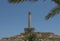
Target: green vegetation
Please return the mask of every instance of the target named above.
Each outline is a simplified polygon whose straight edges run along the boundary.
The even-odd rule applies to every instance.
[[[49,18],[51,18],[60,13],[60,0],[51,0],[57,4],[57,6],[50,11],[52,12],[48,12],[50,13],[45,17],[48,21]]]
[[[25,1],[23,0],[8,0],[10,4],[11,3],[17,3]]]
[[[42,39],[46,41],[46,39],[49,40],[56,41],[60,41],[60,36],[54,34],[54,33],[45,32],[41,32],[37,33],[39,32],[33,32],[35,33],[30,33],[24,34],[26,33],[21,34],[25,37],[23,38],[22,39],[21,35],[17,35],[7,38],[2,38],[2,41],[19,41],[20,39],[21,37],[21,39],[27,41],[25,40],[32,41],[36,41],[34,40],[39,41],[37,40]],[[40,34],[42,35],[38,37],[37,35],[41,35]],[[52,37],[49,36],[53,35],[52,36]]]

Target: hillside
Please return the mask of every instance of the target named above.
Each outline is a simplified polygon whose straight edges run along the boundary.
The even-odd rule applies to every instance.
[[[60,36],[57,35],[53,33],[47,32],[35,32],[34,32],[36,36],[37,34],[37,38],[35,38],[39,41],[39,39],[42,41],[60,41]],[[5,38],[0,39],[0,41],[21,41],[25,40],[24,35],[24,33],[17,35]]]

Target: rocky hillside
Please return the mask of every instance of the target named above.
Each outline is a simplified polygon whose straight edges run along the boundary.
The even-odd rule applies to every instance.
[[[60,41],[60,36],[57,35],[53,33],[47,32],[34,32],[37,36],[39,38],[36,38],[36,41]],[[25,40],[24,35],[24,33],[22,33],[22,34],[9,37],[0,39],[0,41],[24,41]]]

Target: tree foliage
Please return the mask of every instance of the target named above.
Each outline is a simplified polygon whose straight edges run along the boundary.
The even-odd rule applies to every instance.
[[[8,0],[9,3],[16,3],[23,2],[25,0]]]
[[[37,37],[35,33],[29,32],[31,33],[25,33],[24,36],[26,40],[31,41],[35,41],[35,40]]]
[[[19,3],[25,1],[35,2],[39,0],[8,0],[9,3]]]
[[[60,10],[60,0],[51,0],[57,4],[57,6],[50,11],[52,12],[49,12],[47,16],[44,18],[48,20],[48,19],[53,17],[58,14],[59,14]]]
[[[57,12],[60,12],[60,0],[52,0],[52,2],[54,2],[58,5],[52,9],[51,12],[48,13],[48,15],[46,15],[45,19],[47,19],[48,21],[48,19],[53,17],[58,14],[60,14]],[[10,4],[11,3],[19,3],[25,1],[29,1],[27,0],[8,0]],[[28,0],[31,1],[39,1],[37,0]]]
[[[58,4],[59,6],[60,4],[60,0],[51,0],[54,2]]]
[[[60,10],[60,5],[56,7],[51,10],[51,12],[49,12],[49,14],[45,17],[48,21],[48,19],[53,17],[58,14],[59,14]]]

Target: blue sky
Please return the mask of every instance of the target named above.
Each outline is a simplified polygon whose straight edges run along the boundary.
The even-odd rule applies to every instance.
[[[52,2],[49,0],[48,0],[45,2],[44,2],[41,0],[38,1],[34,3],[30,2],[26,2],[13,4],[11,2],[11,4],[7,2],[9,1],[5,0],[0,0],[0,38],[13,36],[16,35],[20,34],[20,33],[24,32],[24,27],[28,27],[28,12],[30,11],[32,14],[32,27],[34,27],[36,32],[52,32],[58,35],[60,35],[60,31],[59,33],[60,29],[60,24],[59,26],[60,22],[60,18],[59,20],[60,14],[51,19],[47,20],[49,21],[45,20],[45,16],[49,13],[48,12],[52,11],[50,10],[56,6],[54,2]]]

